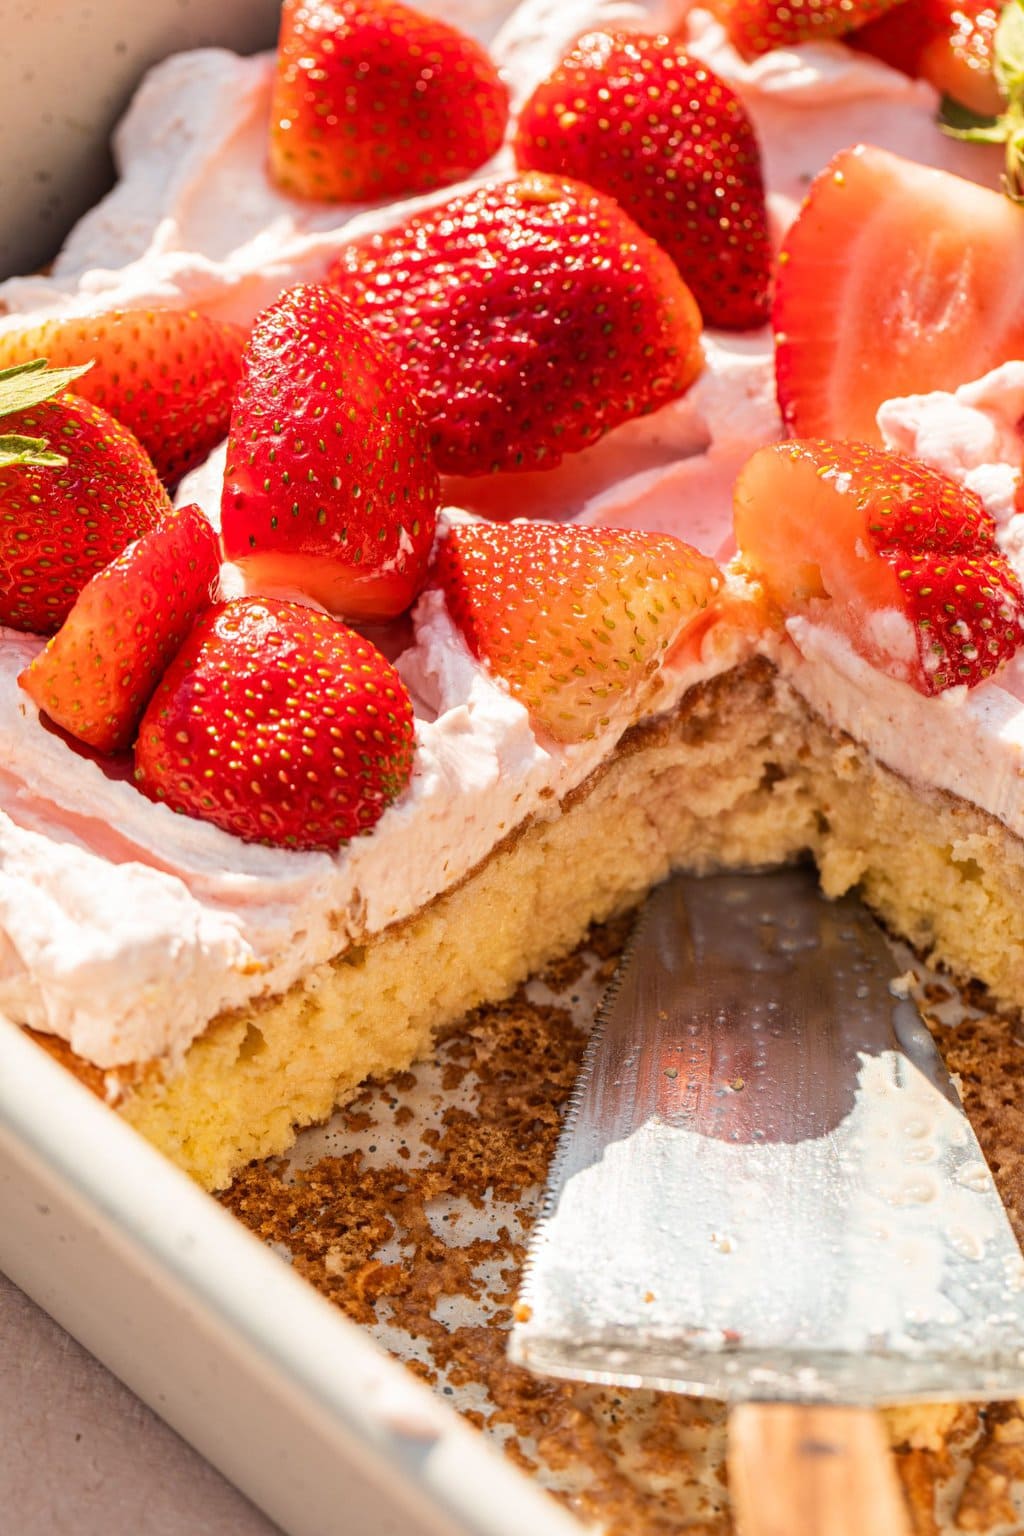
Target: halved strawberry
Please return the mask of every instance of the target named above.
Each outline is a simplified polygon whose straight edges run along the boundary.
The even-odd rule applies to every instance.
[[[0,624],[49,635],[63,623],[84,585],[134,540],[156,526],[172,505],[149,459],[133,434],[100,408],[74,395],[65,394],[0,418],[0,441],[26,433],[57,451],[57,455],[0,459]]]
[[[473,654],[485,660],[542,727],[558,741],[576,741],[592,736],[611,720],[637,713],[664,654],[703,617],[723,582],[716,563],[670,535],[537,523],[455,525],[439,546],[435,573],[451,614]]]
[[[463,178],[490,158],[501,144],[508,115],[508,92],[492,60],[474,40],[446,23],[391,0],[284,0],[271,116],[270,165],[273,177],[282,189],[302,197],[352,202],[426,191]]]
[[[744,58],[751,59],[774,49],[785,48],[820,39],[840,36],[884,13],[902,0],[712,0],[711,8],[723,23],[732,42]]]
[[[329,275],[401,365],[429,422],[435,458],[443,473],[468,475],[552,467],[623,421],[651,410],[685,390],[702,367],[699,310],[671,260],[613,201],[580,183],[531,172],[518,178],[490,183],[415,215],[407,224],[346,245]]]
[[[745,567],[758,577],[783,614],[807,613],[845,634],[855,650],[880,670],[931,696],[956,685],[974,686],[997,670],[1024,640],[1024,596],[1019,579],[994,540],[994,522],[975,493],[918,462],[862,443],[807,440],[770,445],[757,451],[740,474],[734,496],[736,537]]]
[[[338,294],[315,284],[290,289],[258,318],[243,359],[242,376],[233,408],[222,502],[222,533],[226,555],[245,569],[250,590],[285,589],[306,593],[334,613],[350,618],[388,618],[405,611],[424,584],[434,534],[439,487],[422,415],[393,359]]]
[[[408,693],[394,669],[370,643],[332,617],[292,602],[247,598],[211,607],[201,617],[159,685],[143,717],[136,747],[136,782],[143,793],[181,813],[210,822],[239,837],[291,849],[330,850],[371,827],[410,780],[413,758],[413,713]]]
[[[1002,6],[992,0],[902,0],[888,12],[847,36],[847,43],[880,59],[912,77],[926,79],[940,93],[981,115],[995,115],[1001,110],[1002,100],[993,72],[995,35]]]
[[[211,601],[220,565],[219,544],[213,528],[197,506],[191,505],[170,513],[159,526],[136,541],[84,587],[62,627],[19,677],[19,684],[49,717],[78,739],[106,754],[124,750],[134,741],[137,724],[154,689],[200,613]]]
[[[239,327],[195,312],[169,309],[141,309],[111,312],[86,318],[63,318],[0,330],[0,368],[42,356],[58,366],[93,361],[94,366],[72,385],[75,393],[107,411],[139,437],[165,483],[172,484],[204,459],[227,432],[233,393],[246,333]]]
[[[773,318],[777,341],[776,372],[779,402],[788,430],[795,436],[845,437],[880,443],[875,411],[885,399],[955,387],[1024,354],[1024,211],[997,193],[871,147],[860,146],[840,153],[814,181],[807,199],[784,244],[777,273]]]
[[[584,35],[554,72],[536,88],[520,112],[514,148],[519,167],[571,176],[612,196],[642,229],[667,250],[692,291],[706,323],[741,329],[760,325],[767,319],[772,258],[759,146],[747,112],[731,88],[709,68],[666,37],[597,32]]]

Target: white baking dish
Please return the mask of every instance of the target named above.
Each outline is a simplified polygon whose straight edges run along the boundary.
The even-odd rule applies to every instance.
[[[569,1536],[580,1527],[425,1388],[369,1340],[8,1021],[0,1019],[0,1267],[293,1536]]]
[[[245,53],[273,46],[281,0],[101,0],[0,0],[0,23],[5,46],[0,51],[0,120],[4,151],[0,161],[0,277],[33,271],[50,261],[73,222],[99,199],[114,179],[108,145],[111,132],[145,70],[172,52],[217,43]]]

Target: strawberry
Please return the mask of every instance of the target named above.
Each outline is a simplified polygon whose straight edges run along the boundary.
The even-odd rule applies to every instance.
[[[710,7],[721,21],[738,52],[746,59],[752,59],[772,50],[842,35],[867,24],[903,0],[800,0],[799,4],[785,0],[714,0]]]
[[[477,43],[453,27],[392,0],[284,0],[271,113],[270,166],[273,178],[284,191],[303,197],[352,203],[426,191],[461,179],[487,161],[501,145],[508,116],[509,94],[492,61]]]
[[[55,390],[66,389],[80,370],[66,369],[45,373],[42,361],[0,372],[0,624],[49,635],[61,626],[84,585],[135,539],[155,527],[171,505],[149,459],[134,435],[100,408],[70,393],[47,398]]]
[[[993,74],[994,42],[1001,6],[991,0],[904,0],[845,38],[851,46],[868,53],[910,76],[927,80],[940,93],[980,114],[996,114],[1002,101]]]
[[[485,660],[542,728],[559,741],[579,741],[638,710],[667,651],[704,616],[723,581],[716,563],[670,535],[545,523],[479,524],[455,525],[439,546],[434,574],[454,621],[474,655]]]
[[[243,839],[298,849],[329,851],[372,827],[411,777],[413,754],[413,713],[408,693],[394,669],[370,643],[332,617],[288,601],[245,598],[212,606],[203,614],[159,685],[142,719],[136,750],[135,781],[143,793],[181,813],[205,820]]]
[[[0,330],[0,367],[43,356],[58,366],[94,361],[94,366],[73,386],[76,393],[109,412],[139,438],[166,484],[173,484],[204,459],[227,432],[231,402],[245,336],[241,328],[194,312],[165,309],[116,311],[86,318],[63,318]]]
[[[243,358],[242,375],[232,414],[222,505],[222,532],[226,554],[245,568],[250,588],[283,587],[305,593],[336,614],[352,618],[387,618],[407,608],[424,583],[433,539],[439,490],[424,423],[408,385],[377,339],[337,294],[313,284],[291,289],[258,318]]]
[[[1024,206],[1024,0],[1009,0],[994,19],[995,24],[990,33],[980,35],[992,73],[988,83],[996,103],[978,108],[947,97],[943,100],[939,126],[952,137],[970,142],[1004,146],[1004,167],[1002,190],[1016,204]],[[970,27],[970,15],[958,19]]]
[[[734,495],[736,536],[743,562],[785,614],[806,612],[844,634],[857,652],[879,669],[929,696],[960,684],[975,686],[1010,658],[1024,638],[1024,596],[1019,579],[995,542],[995,524],[978,497],[957,482],[911,459],[861,443],[800,440],[758,449],[739,476]]]
[[[169,514],[161,524],[132,544],[83,588],[63,626],[19,677],[20,685],[47,715],[76,738],[106,754],[129,748],[148,699],[203,608],[209,605],[219,570],[219,546],[215,532],[198,507],[191,505]]]
[[[414,216],[406,225],[346,245],[329,274],[400,362],[428,419],[436,460],[443,473],[480,475],[496,470],[550,468],[627,419],[644,413],[685,391],[702,366],[699,311],[671,260],[612,200],[579,183],[531,173],[519,178],[492,182]]]
[[[1024,212],[997,193],[864,145],[840,153],[815,180],[780,254],[773,311],[778,399],[787,427],[794,436],[846,437],[880,443],[874,414],[885,399],[952,388],[1024,353]]]
[[[706,323],[740,329],[758,326],[768,319],[771,254],[760,152],[752,123],[730,86],[667,38],[595,31],[583,37],[552,74],[537,87],[520,114],[514,145],[519,167],[571,176],[615,198],[636,223],[668,252],[696,298]]]

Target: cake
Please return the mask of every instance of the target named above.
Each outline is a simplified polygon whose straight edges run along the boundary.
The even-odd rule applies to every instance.
[[[482,1002],[493,1002],[580,941],[589,926],[633,905],[673,868],[757,867],[811,856],[830,895],[858,887],[885,923],[932,961],[983,983],[1006,1012],[1024,1007],[1023,661],[1001,656],[997,673],[931,695],[882,667],[804,602],[779,618],[743,565],[732,565],[732,485],[753,451],[781,440],[771,329],[706,332],[704,371],[677,400],[620,425],[552,470],[442,481],[441,536],[520,509],[564,523],[674,533],[725,567],[708,623],[658,663],[629,705],[577,740],[558,740],[468,644],[436,583],[417,600],[411,634],[392,624],[383,638],[417,710],[412,778],[372,828],[333,854],[262,846],[143,798],[124,771],[72,749],[27,700],[16,681],[42,649],[40,638],[5,629],[0,646],[0,943],[0,1008],[203,1185],[222,1188],[243,1163],[284,1150],[299,1126],[324,1117],[369,1075],[389,1074],[429,1052],[435,1031]],[[454,195],[451,187],[355,214],[293,200],[266,182],[263,137],[273,64],[210,51],[160,66],[143,86],[119,134],[120,185],[75,231],[49,276],[4,283],[0,337],[47,318],[190,305],[214,321],[246,326],[290,284],[321,281],[340,252]],[[776,238],[791,222],[811,175],[858,140],[994,186],[998,155],[938,133],[932,88],[831,40],[742,62],[717,20],[696,9],[683,22],[688,49],[736,87],[761,138]],[[1005,557],[1018,568],[1024,367],[1010,355],[982,360],[943,390],[881,393],[880,436],[982,497]],[[642,6],[590,3],[558,8],[527,0],[491,42],[519,103],[584,29],[605,23],[653,32],[669,19]],[[225,456],[216,451],[180,485],[176,502],[219,515]],[[156,175],[172,114],[185,140],[166,175]],[[507,146],[480,176],[509,175]]]

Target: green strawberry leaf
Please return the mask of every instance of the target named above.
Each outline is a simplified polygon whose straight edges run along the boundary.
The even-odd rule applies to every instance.
[[[1006,142],[1006,129],[1003,117],[989,117],[978,114],[948,96],[943,96],[940,106],[939,125],[948,136],[971,142],[1002,143]]]
[[[939,115],[939,126],[951,137],[972,142],[1002,144],[1006,147],[1005,167],[1002,179],[1003,192],[1016,204],[1024,205],[1024,0],[1009,0],[1002,12],[994,38],[994,74],[1005,103],[1005,110],[997,117],[979,116],[945,95],[942,100]]]
[[[92,362],[82,365],[49,369],[45,357],[0,371],[0,418],[12,415],[33,407],[65,391],[92,366]]]
[[[1001,91],[1010,104],[1019,99],[1024,92],[1024,0],[1009,0],[1002,13],[994,38],[994,74]]]
[[[1024,204],[1024,109],[1017,107],[1016,120],[1007,138],[1007,148],[1006,169],[1004,175],[1004,190],[1014,203]]]
[[[17,434],[0,434],[0,469],[16,466],[32,466],[59,467],[68,463],[67,458],[49,450],[44,439],[24,436]]]

